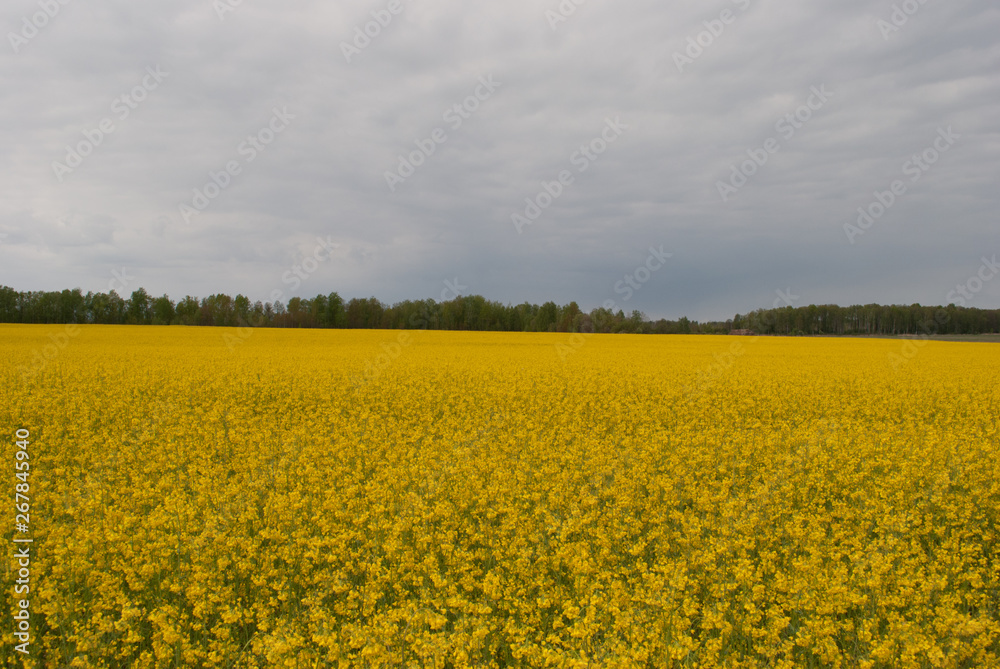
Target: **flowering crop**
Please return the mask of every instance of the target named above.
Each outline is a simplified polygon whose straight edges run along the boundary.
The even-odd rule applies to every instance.
[[[570,357],[556,349],[567,335],[413,332],[409,344],[365,384],[356,384],[397,333],[366,331],[259,330],[232,348],[216,329],[84,326],[48,363],[27,376],[34,353],[49,343],[47,326],[1,326],[0,425],[11,450],[16,428],[32,430],[32,655],[17,662],[36,667],[980,667],[1000,664],[1000,562],[996,557],[1000,492],[1000,349],[993,345],[928,342],[905,367],[889,363],[898,341],[748,338],[735,356],[728,337],[593,335]],[[0,600],[0,651],[13,663],[14,562],[10,558]]]

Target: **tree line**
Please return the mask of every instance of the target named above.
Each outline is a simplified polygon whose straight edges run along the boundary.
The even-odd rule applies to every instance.
[[[1000,309],[982,309],[956,306],[952,303],[944,307],[924,306],[917,304],[906,306],[869,304],[844,307],[833,305],[815,305],[758,310],[745,315],[736,314],[732,322],[733,328],[751,330],[759,334],[794,335],[906,335],[939,334],[966,335],[992,333],[1000,333]]]
[[[388,305],[373,297],[345,300],[336,292],[311,298],[290,298],[287,303],[252,301],[244,295],[215,294],[201,299],[189,295],[176,302],[166,295],[155,298],[139,287],[126,299],[114,291],[85,294],[80,290],[22,292],[0,285],[0,323],[181,325],[194,326],[370,329],[417,329],[493,331],[673,334],[725,334],[733,330],[782,335],[876,335],[925,334],[930,330],[940,334],[975,334],[1000,332],[1000,311],[950,306],[946,307],[860,305],[845,307],[829,305],[759,310],[727,320],[701,323],[688,319],[651,321],[642,312],[597,308],[585,313],[574,301],[562,306],[550,301],[543,304],[505,304],[476,295],[460,296],[448,301],[408,300]]]
[[[141,287],[125,299],[115,292],[85,294],[79,289],[56,292],[19,292],[7,286],[0,286],[0,323],[182,325],[195,326],[376,329],[418,329],[545,332],[715,333],[728,332],[727,323],[700,323],[683,318],[678,321],[650,321],[638,310],[628,313],[601,308],[586,313],[574,302],[561,306],[551,301],[540,305],[525,303],[516,306],[489,300],[481,296],[460,296],[448,301],[410,300],[388,305],[373,297],[345,300],[336,292],[311,298],[293,297],[286,302],[253,302],[244,295],[215,294],[199,299],[189,295],[176,302],[166,295],[154,297]]]

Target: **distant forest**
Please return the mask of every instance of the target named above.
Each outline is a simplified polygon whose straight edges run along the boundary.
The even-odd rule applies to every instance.
[[[652,321],[635,309],[630,314],[605,308],[585,312],[574,302],[561,306],[551,301],[541,305],[525,303],[516,306],[493,301],[480,296],[460,296],[449,301],[419,300],[386,305],[373,297],[346,301],[336,292],[308,299],[293,297],[286,303],[253,301],[242,295],[219,294],[199,299],[188,295],[177,303],[166,295],[153,298],[141,287],[125,299],[115,292],[83,294],[80,289],[57,292],[21,292],[0,285],[0,323],[53,324],[115,324],[249,327],[372,329],[420,329],[445,330],[666,334],[727,334],[734,330],[746,333],[788,335],[891,335],[1000,333],[1000,311],[960,307],[899,306],[863,305],[844,307],[830,305],[761,309],[723,321],[701,323],[687,319]]]

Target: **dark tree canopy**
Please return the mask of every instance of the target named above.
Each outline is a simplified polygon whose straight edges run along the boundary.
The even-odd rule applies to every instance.
[[[701,323],[687,319],[651,321],[637,309],[628,314],[599,307],[586,313],[574,302],[561,306],[551,301],[538,305],[524,303],[516,306],[493,301],[477,295],[457,297],[449,301],[419,300],[386,305],[374,297],[345,300],[336,292],[310,298],[292,297],[287,304],[252,302],[247,296],[218,294],[199,299],[189,295],[175,303],[169,296],[153,297],[139,287],[126,300],[115,292],[83,294],[80,289],[57,292],[22,292],[0,285],[0,323],[65,324],[122,324],[304,328],[390,329],[666,334],[722,334],[739,329],[765,335],[865,335],[976,334],[1000,332],[1000,311],[949,306],[945,307],[861,305],[852,306],[814,305],[753,311],[724,322]]]

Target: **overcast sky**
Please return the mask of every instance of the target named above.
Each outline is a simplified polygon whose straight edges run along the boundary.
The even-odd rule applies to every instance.
[[[1000,6],[993,0],[856,0],[797,3],[760,0],[684,1],[517,0],[483,3],[453,0],[215,1],[5,0],[0,15],[5,38],[0,48],[0,283],[22,290],[146,290],[172,296],[244,293],[254,299],[337,292],[348,298],[374,296],[385,302],[473,293],[504,302],[576,301],[587,310],[609,300],[652,317],[718,319],[775,303],[943,303],[957,284],[966,285],[1000,249]],[[1000,308],[1000,276],[982,283],[969,306]]]

